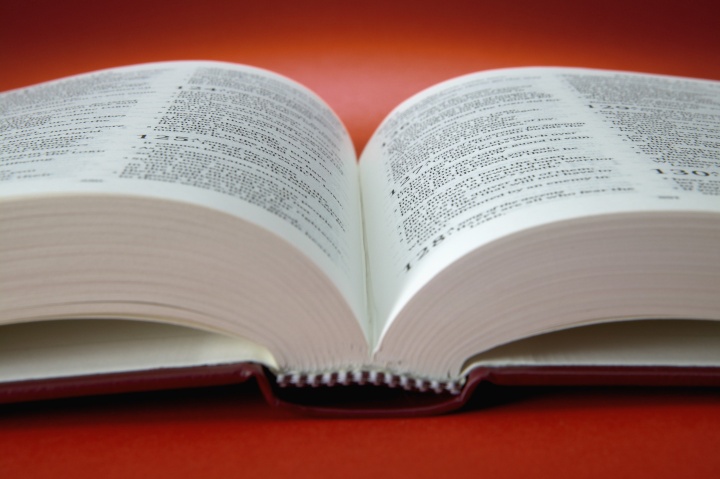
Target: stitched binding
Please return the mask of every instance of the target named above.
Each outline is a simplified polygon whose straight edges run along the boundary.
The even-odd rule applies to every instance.
[[[368,371],[343,371],[319,373],[301,373],[297,372],[279,373],[276,378],[279,387],[311,387],[345,385],[384,385],[392,388],[399,387],[406,390],[423,392],[432,391],[439,393],[448,392],[455,395],[460,393],[465,380],[464,378],[446,381],[416,378],[405,375],[372,370]]]

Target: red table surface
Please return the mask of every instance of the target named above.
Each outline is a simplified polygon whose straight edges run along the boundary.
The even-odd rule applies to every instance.
[[[0,477],[234,477],[251,475],[305,477],[328,475],[343,477],[554,477],[720,477],[720,392],[712,389],[630,388],[524,388],[496,391],[492,398],[479,398],[463,413],[419,419],[322,419],[305,417],[267,407],[251,384],[242,386],[10,405],[0,407]],[[0,91],[86,71],[125,64],[176,59],[215,59],[255,65],[282,73],[312,88],[338,112],[360,151],[376,126],[394,106],[417,91],[448,78],[477,70],[526,65],[567,65],[654,72],[720,80],[720,4],[715,1],[624,1],[584,2],[563,0],[495,2],[479,1],[271,1],[255,2],[204,0],[99,2],[87,0],[0,0]]]

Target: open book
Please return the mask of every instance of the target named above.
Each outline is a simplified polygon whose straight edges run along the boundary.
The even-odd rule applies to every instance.
[[[398,106],[379,126],[358,161],[347,131],[328,106],[306,88],[276,74],[251,67],[215,62],[167,62],[111,69],[3,93],[0,98],[0,386],[12,391],[64,378],[129,377],[134,373],[260,364],[280,385],[383,383],[404,388],[460,393],[474,371],[550,368],[620,370],[720,371],[720,105],[720,82],[585,69],[527,68],[490,71],[455,78],[422,92]]]

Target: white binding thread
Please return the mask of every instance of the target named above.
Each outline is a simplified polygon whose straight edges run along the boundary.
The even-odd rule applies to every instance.
[[[294,372],[277,374],[276,381],[280,387],[308,387],[347,385],[384,385],[391,388],[399,387],[405,390],[422,392],[433,391],[438,394],[447,392],[456,395],[460,393],[465,382],[464,378],[446,381],[416,378],[402,374],[396,374],[373,370],[355,370],[317,373],[306,373]]]

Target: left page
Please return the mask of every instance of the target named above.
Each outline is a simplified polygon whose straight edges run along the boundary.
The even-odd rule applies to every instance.
[[[282,76],[256,68],[216,62],[166,62],[105,70],[4,93],[0,97],[0,199],[9,215],[17,213],[19,202],[58,198],[74,205],[89,197],[88,203],[107,204],[117,198],[129,198],[128,208],[138,210],[136,199],[160,200],[157,204],[190,204],[200,226],[228,215],[261,227],[309,258],[343,297],[359,326],[345,328],[365,331],[365,286],[358,178],[354,150],[346,130],[328,106],[306,88]],[[168,226],[182,220],[182,214],[168,208]],[[1,308],[12,312],[13,293],[0,301]],[[11,282],[7,268],[0,280]],[[239,242],[234,249],[244,250],[249,246]],[[230,295],[240,296],[225,282]],[[214,265],[208,265],[209,271],[197,273],[211,275]],[[10,314],[4,314],[4,322],[13,322]],[[263,301],[282,302],[282,298],[274,297]],[[304,288],[286,294],[299,296]],[[306,299],[322,304],[322,297]],[[278,323],[295,318],[274,318]],[[258,313],[239,311],[249,317]],[[222,314],[232,319],[232,310]]]

